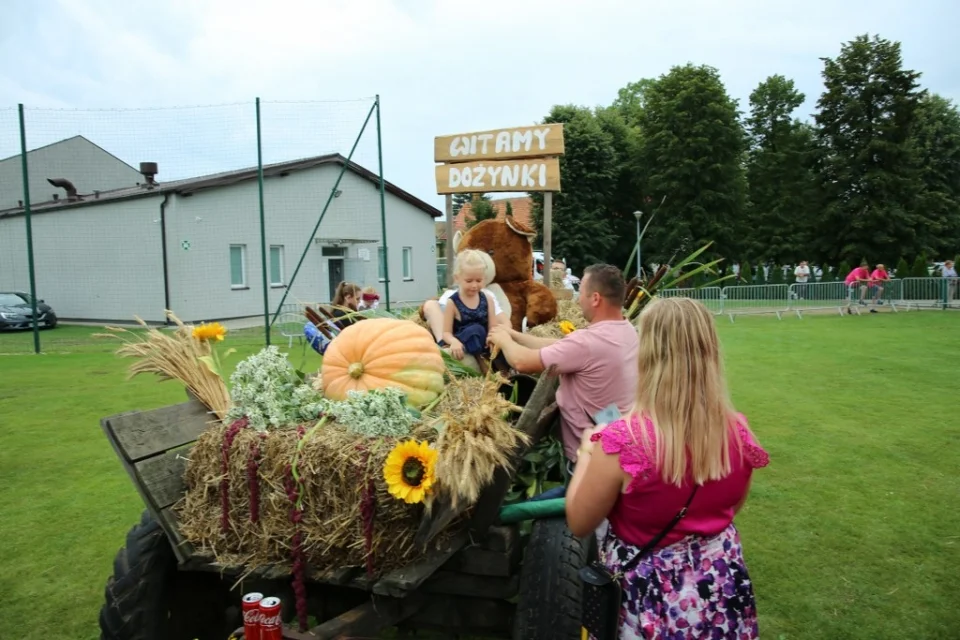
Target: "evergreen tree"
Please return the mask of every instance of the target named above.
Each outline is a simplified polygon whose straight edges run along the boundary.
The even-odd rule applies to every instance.
[[[928,265],[928,259],[925,253],[921,253],[917,257],[914,262],[911,273],[911,277],[916,277],[921,278],[929,276],[927,265]]]
[[[899,260],[896,265],[895,277],[901,278],[909,277],[911,272],[910,267],[906,260],[901,256]]]
[[[910,140],[910,132],[921,95],[917,82],[920,74],[903,68],[900,43],[864,35],[844,45],[837,59],[823,58],[825,90],[818,101],[819,112],[815,115],[820,152],[818,160],[820,188],[824,199],[814,245],[819,258],[853,258],[860,255],[894,255],[901,251],[914,252],[921,249],[917,230],[928,224],[928,217],[915,206],[921,187]]]
[[[562,192],[553,195],[553,255],[566,257],[568,266],[576,272],[594,262],[606,262],[619,238],[616,229],[609,224],[611,198],[616,188],[619,172],[615,160],[617,156],[611,134],[603,129],[594,112],[588,108],[569,105],[558,105],[553,108],[543,123],[564,122],[565,153],[560,159]],[[532,193],[534,219],[538,233],[538,242],[542,244],[543,193]]]
[[[797,262],[811,222],[814,183],[813,164],[813,132],[811,127],[791,117],[805,99],[805,95],[796,89],[793,81],[776,74],[762,82],[750,95],[751,112],[746,122],[749,145],[747,157],[747,172],[749,187],[749,203],[747,208],[749,249],[752,255],[779,263]]]
[[[749,262],[743,261],[741,264],[738,282],[738,284],[747,285],[753,285],[754,277]]]
[[[916,112],[916,120],[911,130],[911,137],[918,165],[922,189],[917,206],[927,220],[927,224],[917,230],[920,248],[934,255],[950,255],[942,252],[954,250],[960,243],[960,113],[952,102],[934,94],[922,97]]]
[[[653,261],[668,260],[672,255],[683,254],[712,241],[711,253],[718,256],[737,255],[743,228],[743,215],[746,192],[746,181],[743,164],[745,137],[738,116],[737,103],[728,96],[716,68],[688,65],[675,67],[645,88],[638,122],[641,133],[638,156],[643,170],[643,193],[657,203],[666,196],[655,223],[650,228],[649,251],[643,255]]]
[[[471,202],[470,219],[466,221],[468,229],[476,224],[485,220],[494,219],[497,217],[497,212],[493,203],[486,197],[481,196],[476,198]]]
[[[840,262],[837,269],[836,273],[836,277],[837,281],[843,281],[846,277],[852,270],[849,264],[845,260]]]

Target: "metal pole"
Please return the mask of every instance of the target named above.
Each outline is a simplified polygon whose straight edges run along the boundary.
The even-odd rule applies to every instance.
[[[552,253],[552,224],[553,202],[553,192],[548,191],[544,193],[543,218],[543,253],[544,257],[543,280],[544,284],[549,288],[551,287]]]
[[[377,106],[376,102],[370,109],[358,135],[348,155],[343,164],[340,172],[334,184],[331,189],[320,216],[310,236],[311,240],[314,238],[325,215],[338,189],[343,176],[350,165],[352,157],[367,126]],[[310,248],[310,242],[308,242],[303,251],[289,283],[288,283],[280,302],[277,311],[272,318],[271,323],[275,322],[295,280],[297,275]]]
[[[265,233],[264,181],[263,176],[262,146],[260,100],[258,96],[255,101],[256,107],[256,123],[257,145],[258,171],[259,206],[260,237],[261,243],[262,271],[262,280],[265,335],[266,347],[271,345],[271,330],[268,288],[267,253]]]
[[[382,137],[381,139],[381,114],[379,93],[376,96],[376,120],[378,155],[379,177],[380,211],[381,215],[382,239],[384,250],[384,280],[386,308],[387,312],[390,312],[390,282],[388,248],[386,219],[385,210],[385,186],[383,170]]]
[[[21,102],[18,106],[21,149],[21,162],[23,183],[24,209],[26,224],[26,234],[29,282],[32,311],[32,323],[35,354],[40,354],[40,341],[37,317],[37,302],[34,263],[32,235],[31,205],[30,201],[28,167],[25,125],[24,106]]]
[[[447,194],[445,200],[445,218],[446,242],[446,261],[445,286],[448,288],[453,286],[453,266],[455,250],[454,249],[454,241],[455,231],[453,207],[453,194]]]

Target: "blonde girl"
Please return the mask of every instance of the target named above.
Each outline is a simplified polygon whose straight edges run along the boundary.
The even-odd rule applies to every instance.
[[[458,289],[450,298],[444,309],[444,323],[443,340],[450,348],[450,353],[458,360],[463,359],[465,352],[475,356],[481,356],[488,352],[486,341],[489,329],[493,326],[495,302],[492,295],[483,291],[486,282],[486,263],[481,252],[477,250],[464,250],[457,255],[454,270],[454,278]]]
[[[586,537],[607,521],[597,538],[603,563],[615,572],[622,572],[623,599],[619,639],[663,637],[748,639],[758,637],[756,603],[733,518],[747,499],[753,470],[768,465],[769,458],[748,427],[746,418],[732,407],[723,373],[719,342],[711,313],[699,302],[686,298],[654,299],[640,316],[639,382],[634,408],[627,418],[587,431],[581,441],[579,456],[566,498],[567,521],[573,534]]]

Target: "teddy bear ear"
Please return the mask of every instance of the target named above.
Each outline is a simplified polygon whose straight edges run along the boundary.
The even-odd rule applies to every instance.
[[[463,236],[462,230],[458,230],[455,234],[453,240],[453,249],[456,254],[459,250],[459,246]]]
[[[512,216],[508,216],[504,218],[506,223],[511,230],[520,235],[525,236],[530,243],[533,244],[537,235],[536,231],[533,230],[516,220]]]

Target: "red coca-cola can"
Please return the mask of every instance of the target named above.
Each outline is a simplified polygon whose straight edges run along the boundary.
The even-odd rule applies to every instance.
[[[282,640],[281,600],[276,597],[268,597],[261,600],[259,605],[260,613],[260,640]]]
[[[260,620],[260,604],[264,597],[262,593],[252,592],[243,596],[242,603],[244,630],[244,636],[245,640],[262,640]]]

